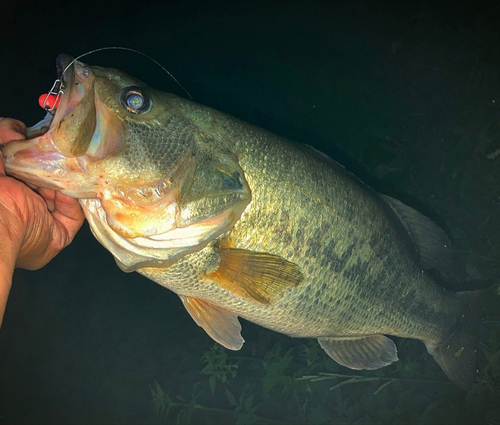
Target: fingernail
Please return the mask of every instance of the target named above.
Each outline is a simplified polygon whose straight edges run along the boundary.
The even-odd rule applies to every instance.
[[[10,141],[22,141],[26,139],[26,136],[19,131],[16,130],[15,132],[16,136],[12,137]]]
[[[52,201],[47,201],[46,199],[46,202],[48,209],[50,212],[54,212],[55,210],[55,203]]]

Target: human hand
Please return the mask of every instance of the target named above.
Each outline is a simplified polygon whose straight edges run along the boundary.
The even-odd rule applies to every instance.
[[[71,242],[84,221],[83,213],[77,200],[54,190],[40,189],[37,193],[21,182],[5,175],[3,161],[0,154],[0,228],[3,233],[0,254],[10,256],[14,250],[15,255],[15,265],[22,268],[34,270],[44,266],[60,251]],[[8,118],[0,118],[0,146],[14,140],[25,140],[26,126],[20,121]]]

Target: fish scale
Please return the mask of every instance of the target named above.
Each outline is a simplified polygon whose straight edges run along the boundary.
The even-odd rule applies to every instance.
[[[395,199],[376,193],[334,160],[306,145],[297,144],[195,102],[153,89],[118,70],[89,66],[65,56],[58,56],[58,69],[65,69],[65,88],[52,119],[48,118],[28,132],[34,137],[26,142],[12,142],[2,149],[6,171],[20,180],[79,198],[93,234],[114,256],[120,269],[138,272],[178,294],[189,314],[215,341],[235,351],[244,345],[238,316],[289,336],[315,338],[330,357],[350,369],[377,369],[398,360],[396,345],[387,335],[421,340],[451,380],[464,389],[470,388],[476,376],[473,322],[483,318],[483,302],[492,292],[453,293],[445,290],[428,270],[433,269],[442,279],[450,279],[457,268],[451,243],[442,230],[428,218]]]
[[[322,183],[332,180],[330,163],[308,162],[286,141],[270,135],[253,128],[249,131],[244,127],[242,131],[224,135],[221,139],[245,141],[253,150],[241,143],[236,152],[252,191],[252,201],[228,236],[238,248],[279,254],[307,271],[312,267],[314,272],[308,273],[303,284],[274,306],[259,306],[217,290],[217,284],[208,290],[205,282],[200,279],[198,286],[203,289],[184,294],[209,300],[247,319],[279,332],[301,337],[365,335],[384,333],[405,337],[418,337],[438,341],[456,322],[456,311],[450,311],[449,315],[443,314],[439,323],[425,321],[420,315],[405,321],[406,312],[398,311],[395,294],[400,286],[406,288],[411,285],[416,293],[434,290],[434,285],[418,271],[414,282],[398,282],[399,271],[405,265],[414,270],[413,254],[394,242],[392,235],[383,237],[383,228],[391,229],[391,222],[381,213],[378,205],[373,205],[371,210],[366,208],[369,188],[360,186],[343,167],[337,166],[335,171],[346,174],[340,180],[349,187],[327,185]],[[356,273],[355,264],[368,264],[369,260],[361,255],[367,251],[390,260],[392,264],[370,264],[370,273]],[[172,272],[176,274],[175,279],[166,271],[141,271],[144,275],[169,287],[171,282],[180,280],[174,264]],[[192,254],[184,260],[198,265],[191,272],[190,281],[201,275],[208,267],[197,257],[205,254]],[[275,231],[278,220],[276,211],[294,211],[294,219]],[[379,241],[376,251],[367,247],[367,235],[373,227],[379,230],[372,237]],[[355,214],[356,204],[346,200],[356,198],[363,199],[361,207],[366,213],[366,221],[361,213]],[[438,290],[437,300],[444,299],[436,306],[442,311],[449,300]],[[328,225],[333,234],[325,233],[318,239],[322,226]],[[384,273],[384,280],[377,281],[376,266]],[[284,165],[275,170],[271,165],[285,158]],[[361,313],[369,309],[373,312],[368,321]],[[336,239],[336,248],[332,253],[329,243]],[[332,308],[322,310],[317,306],[320,300],[325,308],[329,304]],[[380,223],[375,222],[373,209],[378,213]],[[294,239],[293,248],[283,242]],[[312,196],[317,196],[320,201],[310,203]],[[297,176],[289,185],[288,175]],[[326,285],[326,289],[320,292],[314,289]],[[391,248],[384,245],[383,240],[390,241]],[[259,156],[252,155],[253,151],[262,152]],[[318,249],[310,249],[311,241]],[[327,200],[335,201],[331,208]],[[244,152],[249,152],[248,162]],[[307,166],[315,168],[308,172]],[[435,308],[429,303],[428,309]]]

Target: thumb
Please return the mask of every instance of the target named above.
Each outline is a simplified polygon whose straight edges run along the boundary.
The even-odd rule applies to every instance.
[[[1,151],[0,152],[0,176],[5,176],[5,172],[3,159],[3,155]]]

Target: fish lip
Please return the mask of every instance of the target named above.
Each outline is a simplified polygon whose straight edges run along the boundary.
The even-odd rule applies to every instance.
[[[59,54],[56,58],[56,62],[57,78],[60,79],[63,77],[63,73],[66,68],[73,61],[73,57],[67,54],[62,53],[64,54]]]
[[[10,158],[13,158],[18,152],[35,146],[42,136],[46,134],[60,122],[69,112],[67,108],[71,94],[71,86],[74,81],[74,64],[66,70],[67,67],[73,60],[72,56],[65,54],[59,54],[56,58],[56,63],[57,79],[51,92],[56,93],[61,93],[59,104],[55,112],[49,110],[43,119],[32,126],[27,128],[26,132],[27,137],[24,141],[12,142],[1,147],[1,151],[5,162],[8,163]]]
[[[51,111],[38,123],[27,129],[27,140],[13,141],[1,147],[2,156],[7,174],[20,178],[24,181],[33,185],[58,190],[71,196],[79,198],[83,196],[89,197],[94,193],[89,190],[81,193],[63,185],[68,182],[54,178],[54,174],[63,174],[64,165],[69,160],[66,156],[60,153],[56,145],[51,141],[49,133],[67,116],[71,113],[75,105],[72,104],[72,89],[75,83],[76,75],[82,72],[86,65],[73,59],[70,55],[61,54],[56,57],[56,66],[59,83],[54,85],[52,92],[61,93],[59,103],[55,113]],[[74,158],[74,165],[83,171],[85,167],[84,159]],[[41,167],[37,160],[43,160],[46,166]],[[36,175],[32,173],[33,168],[39,171]],[[58,171],[54,170],[60,167]],[[71,67],[67,68],[70,63]]]
[[[82,64],[73,60],[72,56],[65,54],[59,54],[56,59],[56,66],[59,83],[59,92],[62,93],[60,97],[59,103],[55,111],[54,117],[51,121],[47,130],[48,131],[60,122],[64,117],[70,113],[69,106],[72,88],[75,78],[75,66],[78,65],[82,66]],[[69,63],[71,66],[68,67]],[[56,92],[57,88],[55,88]]]
[[[37,123],[26,129],[26,141],[37,138],[45,134],[67,115],[68,110],[66,110],[71,94],[71,88],[74,78],[74,65],[66,69],[73,61],[73,57],[66,54],[59,54],[56,58],[56,66],[57,78],[49,94],[58,94],[60,95],[58,107],[54,110],[48,109],[45,117]],[[2,152],[9,152],[9,149],[3,148]],[[69,80],[71,84],[67,84]]]

